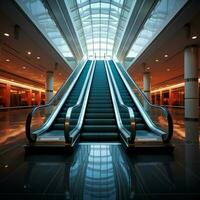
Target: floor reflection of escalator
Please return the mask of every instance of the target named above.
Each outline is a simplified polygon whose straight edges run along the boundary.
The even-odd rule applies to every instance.
[[[133,187],[132,174],[130,171],[129,165],[121,150],[121,147],[116,145],[92,144],[94,145],[81,145],[78,151],[70,170],[70,188],[73,190],[70,190],[70,195],[71,199],[79,199],[92,200],[96,199],[100,200],[111,199],[109,200],[118,199],[131,199],[133,192]]]
[[[132,107],[133,110],[135,115],[136,127],[136,140],[150,140],[161,141],[162,139],[161,137],[153,133],[149,128],[143,118],[140,112],[136,106],[129,93],[116,68],[113,62],[114,61],[109,61],[109,64],[114,77],[119,90],[121,96],[125,105]],[[131,129],[130,124],[130,120],[128,114],[124,113],[123,114],[124,110],[120,110],[121,114],[121,115],[123,118],[123,122],[125,122],[125,127],[129,130]]]
[[[48,140],[55,137],[61,140],[64,140],[64,136],[63,132],[64,128],[64,122],[66,115],[67,110],[70,106],[74,106],[76,103],[78,99],[80,94],[85,80],[88,72],[90,68],[92,61],[90,60],[88,60],[76,83],[71,92],[65,103],[63,105],[61,109],[51,126],[49,130],[44,134],[38,137],[43,140],[46,138]],[[79,116],[79,110],[77,109],[72,115],[70,128],[73,129],[75,124],[76,124]]]
[[[104,61],[96,61],[96,63],[94,75],[89,96],[86,110],[85,117],[82,129],[81,137],[81,141],[117,141],[119,136],[118,133],[117,123],[116,122],[114,110],[110,93],[109,86],[106,74],[106,70],[104,65]]]

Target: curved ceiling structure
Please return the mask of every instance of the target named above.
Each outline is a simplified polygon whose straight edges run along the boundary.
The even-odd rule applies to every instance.
[[[118,46],[120,42],[125,28],[128,21],[131,9],[134,7],[136,0],[93,0],[95,1],[89,0],[65,0],[65,4],[68,9],[71,13],[71,17],[80,40],[81,45],[85,55],[89,57],[94,56],[97,58],[109,57],[113,57]]]

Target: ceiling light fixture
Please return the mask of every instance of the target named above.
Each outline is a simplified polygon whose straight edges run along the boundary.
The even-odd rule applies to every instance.
[[[156,58],[155,62],[159,62],[158,58],[157,60]]]
[[[148,70],[151,68],[149,67],[145,68]]]
[[[24,67],[23,65],[22,69],[26,69],[25,65]]]
[[[10,62],[10,59],[6,59],[6,62]]]
[[[197,39],[197,36],[195,35],[193,36],[192,37],[193,40]]]
[[[168,56],[168,54],[165,54],[164,57],[167,58]]]
[[[31,52],[29,51],[26,53],[29,55],[31,55]]]
[[[38,61],[40,58],[40,56],[37,56]]]
[[[4,32],[4,36],[9,37],[10,35],[11,34],[5,33]]]
[[[167,68],[168,73],[170,70],[170,68]]]

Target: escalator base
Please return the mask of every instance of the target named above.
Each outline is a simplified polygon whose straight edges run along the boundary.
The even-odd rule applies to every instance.
[[[53,154],[62,153],[69,154],[74,152],[75,145],[73,148],[71,145],[61,144],[26,144],[25,146],[24,144],[25,154],[39,154],[48,153]]]
[[[141,154],[139,153],[146,154],[158,154],[169,153],[169,154],[173,152],[175,147],[173,146],[175,145],[170,144],[156,143],[158,144],[154,143],[141,143],[137,144],[138,143],[134,144],[133,144],[128,147],[125,147],[125,149],[127,152],[127,153],[131,152],[129,153],[134,153]]]

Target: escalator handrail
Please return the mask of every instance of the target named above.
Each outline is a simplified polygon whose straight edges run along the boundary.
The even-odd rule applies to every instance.
[[[30,143],[34,143],[36,141],[37,137],[37,135],[43,132],[48,129],[50,121],[53,121],[68,96],[70,92],[74,86],[79,77],[87,62],[87,60],[82,59],[75,69],[70,75],[68,79],[66,80],[58,91],[47,104],[34,107],[30,113],[28,115],[26,121],[25,129],[26,135],[27,138]],[[71,80],[72,78],[72,81],[68,88],[67,92],[62,95],[65,96],[61,99],[56,108],[51,114],[43,125],[38,129],[33,132],[31,130],[31,125],[33,116],[36,111],[43,108],[52,106],[53,105],[55,100],[60,94],[63,89],[67,89],[65,87]],[[74,79],[74,75],[76,75],[75,77]],[[78,70],[78,74],[77,72]],[[53,120],[50,120],[51,119]]]
[[[173,135],[173,122],[172,117],[170,113],[165,107],[152,104],[146,96],[141,90],[138,86],[130,76],[125,69],[119,69],[119,67],[114,60],[112,60],[117,70],[120,75],[120,76],[125,84],[128,90],[131,94],[132,99],[135,95],[130,86],[125,78],[122,74],[121,70],[123,70],[125,74],[131,82],[135,87],[140,94],[145,100],[150,107],[153,107],[162,110],[164,112],[167,119],[168,125],[168,129],[167,133],[161,130],[157,132],[161,134],[164,143],[165,142],[169,142]],[[150,125],[154,126],[151,128],[158,129],[158,127],[155,127],[154,123],[152,121],[149,117],[147,113],[144,111],[149,120],[152,124]],[[121,65],[120,68],[122,68]]]
[[[117,102],[115,95],[114,89],[113,88],[112,83],[108,69],[108,65],[107,65],[106,61],[104,61],[105,69],[106,69],[106,73],[109,85],[110,92],[113,104],[115,115],[117,123],[119,129],[121,134],[120,135],[126,146],[129,147],[129,144],[131,140],[131,137],[129,131],[127,131],[127,129],[123,126],[122,121],[120,116],[118,107]]]
[[[136,135],[136,128],[135,115],[133,109],[129,106],[125,105],[122,99],[117,85],[112,72],[111,73],[110,65],[107,60],[106,62],[107,66],[109,66],[108,68],[110,79],[111,77],[111,81],[113,85],[115,93],[116,93],[117,98],[119,102],[119,105],[127,110],[129,114],[130,121],[131,133],[130,131],[126,130],[129,132],[130,132],[130,141],[128,142],[134,142]],[[122,124],[119,125],[124,127],[122,128],[125,129],[122,122]],[[121,127],[120,128],[121,130]]]
[[[93,78],[96,62],[97,61],[93,60],[90,66],[90,68],[86,78],[82,89],[79,97],[76,104],[73,106],[69,107],[66,113],[66,115],[64,123],[64,131],[65,143],[67,143],[73,146],[77,140],[81,129],[84,118],[86,108],[91,85]],[[82,104],[82,106],[78,120],[77,124],[74,128],[74,129],[70,131],[70,122],[72,111],[81,106]]]

